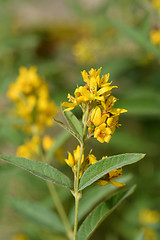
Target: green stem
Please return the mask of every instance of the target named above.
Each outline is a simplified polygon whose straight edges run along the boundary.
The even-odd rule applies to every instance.
[[[50,192],[52,198],[55,204],[57,210],[66,230],[66,233],[69,239],[72,240],[73,238],[73,234],[72,229],[67,217],[66,213],[60,200],[56,190],[54,186],[51,182],[47,182],[47,185]]]
[[[77,236],[78,224],[78,219],[79,203],[80,198],[79,187],[79,177],[81,162],[82,157],[84,150],[84,145],[81,145],[81,151],[79,161],[78,163],[77,174],[75,174],[75,187],[74,191],[75,203],[75,216],[74,231],[74,240],[76,240]]]
[[[79,177],[81,165],[81,160],[84,152],[85,142],[86,134],[87,124],[88,112],[87,110],[86,118],[84,122],[83,137],[81,145],[81,149],[80,156],[77,169],[77,173],[76,171],[74,178],[75,176],[74,183],[74,189],[75,205],[75,215],[74,232],[74,240],[78,239],[77,238],[78,222],[79,203],[80,197],[81,197],[81,193],[79,193]]]
[[[48,188],[54,203],[55,203],[56,208],[59,215],[63,223],[66,230],[66,233],[69,239],[72,240],[73,240],[73,233],[72,228],[69,222],[68,218],[61,202],[61,200],[60,200],[55,187],[54,186],[51,182],[46,181]],[[43,152],[42,154],[42,158],[43,162],[47,163],[46,159],[45,158]]]

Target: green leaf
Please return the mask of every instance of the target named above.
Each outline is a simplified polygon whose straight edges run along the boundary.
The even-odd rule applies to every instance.
[[[129,37],[136,43],[141,47],[154,55],[154,56],[159,58],[160,57],[160,53],[159,49],[150,42],[149,37],[148,39],[142,31],[135,28],[131,26],[125,25],[125,24],[118,21],[109,19],[109,22],[114,26],[120,30],[126,35]]]
[[[83,130],[81,122],[80,122],[74,114],[70,111],[64,111],[63,113],[69,125],[74,131],[75,132],[81,136],[82,139],[83,134]]]
[[[72,188],[72,183],[70,179],[65,175],[55,168],[45,163],[39,162],[24,158],[20,157],[16,157],[10,156],[0,155],[0,158],[8,162],[24,169],[28,171],[34,175],[47,181],[54,182],[52,183],[58,184],[64,187],[71,188]]]
[[[122,154],[105,158],[105,159],[100,160],[94,164],[89,167],[84,173],[81,178],[80,183],[79,190],[83,190],[86,187],[90,185],[109,172],[115,169],[121,168],[122,167],[136,162],[142,159],[145,155],[146,154],[136,153],[125,153],[127,154]]]
[[[13,208],[17,211],[22,215],[39,224],[44,227],[46,227],[52,230],[60,232],[64,232],[65,230],[62,223],[57,215],[53,212],[46,208],[42,205],[38,203],[15,199],[10,199],[9,202]]]
[[[70,133],[64,131],[64,132],[57,137],[55,142],[51,148],[47,153],[46,158],[47,163],[49,163],[51,160],[53,156],[57,149],[63,145],[66,140],[69,140],[67,139],[71,136]]]
[[[81,221],[84,216],[90,212],[93,208],[98,203],[103,199],[107,197],[107,198],[114,193],[117,189],[111,184],[108,185],[99,187],[101,186],[97,185],[93,185],[83,191],[83,196],[80,200],[79,207],[79,213],[78,220]],[[127,176],[123,176],[119,179],[117,179],[117,182],[127,183],[131,178],[131,175],[125,175]],[[69,217],[71,223],[73,224],[74,222],[74,206],[71,210]]]
[[[95,230],[105,218],[109,216],[119,205],[122,201],[134,192],[135,188],[135,186],[134,186],[129,189],[121,191],[117,194],[108,200],[104,202],[99,205],[89,214],[81,225],[78,231],[78,240],[85,240],[89,239],[92,234]]]
[[[69,132],[81,143],[81,136],[76,132],[74,130],[67,126],[62,122],[58,120],[54,119],[56,122],[57,123],[62,127]]]

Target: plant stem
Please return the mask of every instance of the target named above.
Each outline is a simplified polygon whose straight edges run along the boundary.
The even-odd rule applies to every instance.
[[[81,162],[82,157],[84,150],[84,145],[85,144],[81,145],[81,151],[79,161],[78,163],[77,174],[75,174],[75,187],[74,191],[75,195],[74,194],[75,200],[75,216],[74,231],[74,240],[76,240],[77,236],[78,222],[78,214],[79,206],[80,194],[78,190],[79,190],[79,177]]]
[[[81,145],[81,149],[80,156],[78,163],[77,172],[75,174],[74,179],[75,177],[74,182],[74,189],[75,205],[75,215],[74,232],[74,240],[78,239],[77,238],[78,222],[78,216],[79,206],[79,202],[81,195],[81,193],[79,193],[79,177],[81,164],[81,160],[84,152],[85,143],[86,133],[87,123],[88,113],[88,109],[87,111],[86,118],[84,122],[83,137]]]
[[[73,238],[73,234],[71,226],[68,220],[68,218],[61,202],[58,195],[56,190],[53,184],[52,183],[47,181],[47,185],[53,200],[55,204],[57,210],[66,230],[66,233],[69,239],[72,240]]]
[[[66,233],[69,239],[72,240],[73,240],[73,233],[72,228],[70,224],[67,216],[60,199],[57,193],[56,189],[52,183],[47,181],[46,181],[48,188],[54,203],[55,203],[56,208],[59,215],[63,223],[66,230]],[[42,155],[43,156],[42,158],[43,162],[47,163],[46,159],[45,158],[43,153]]]

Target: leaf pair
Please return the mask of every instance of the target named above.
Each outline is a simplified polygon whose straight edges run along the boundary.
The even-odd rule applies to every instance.
[[[80,186],[79,190],[81,191],[82,190],[96,181],[109,172],[113,170],[124,166],[130,164],[137,162],[145,156],[146,155],[138,153],[132,154],[134,153],[130,153],[126,154],[123,154],[110,157],[101,160],[90,166],[84,173],[80,181]],[[40,178],[45,179],[43,180],[49,181],[67,188],[72,189],[73,189],[73,182],[65,175],[61,172],[55,168],[45,163],[39,162],[24,158],[20,157],[16,157],[0,155],[0,158],[10,163],[18,166],[26,170]]]
[[[87,217],[81,225],[78,231],[78,235],[77,240],[86,240],[90,238],[90,237],[103,220],[107,217],[119,206],[122,201],[132,194],[135,188],[135,186],[134,186],[129,189],[120,191],[116,195],[112,197],[108,200],[98,205]],[[10,199],[9,202],[13,207],[16,210],[22,215],[42,226],[46,227],[55,232],[64,232],[65,230],[60,220],[56,214],[40,204],[35,202],[23,201],[25,200]]]

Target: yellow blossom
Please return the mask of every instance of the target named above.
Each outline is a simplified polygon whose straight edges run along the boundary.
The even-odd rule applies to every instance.
[[[113,96],[109,96],[105,104],[105,102],[102,102],[102,107],[107,111],[111,109],[111,108],[118,99]]]
[[[99,185],[102,186],[110,184],[112,184],[116,187],[121,187],[125,185],[124,183],[120,183],[113,180],[113,179],[120,178],[118,177],[122,176],[122,168],[118,169],[116,169],[111,171],[108,173],[100,180],[98,182]]]
[[[77,106],[82,104],[83,103],[93,102],[97,102],[97,105],[105,102],[105,98],[109,95],[112,89],[118,87],[116,86],[110,86],[111,82],[109,83],[108,84],[109,74],[103,75],[101,79],[100,76],[101,68],[100,68],[97,70],[96,70],[92,68],[91,69],[88,73],[85,70],[81,72],[83,79],[86,84],[87,85],[83,86],[77,87],[74,93],[75,97],[72,97],[69,93],[68,96],[70,103],[66,102],[62,103],[62,106],[66,107],[65,111],[68,111],[73,109]]]
[[[150,41],[155,45],[156,45],[160,46],[160,30],[156,29],[155,29],[151,31],[150,34]]]
[[[98,141],[102,143],[106,142],[108,143],[110,141],[111,137],[111,135],[110,135],[112,132],[110,128],[105,126],[107,125],[104,123],[103,122],[100,126],[96,127],[94,133],[94,137],[97,138]]]
[[[65,159],[65,162],[71,167],[73,167],[75,164],[75,160],[71,153],[68,153],[68,159]]]
[[[89,154],[88,157],[89,161],[89,165],[91,165],[97,162],[97,161],[96,157],[92,154]]]
[[[42,140],[42,145],[44,150],[47,151],[52,147],[54,142],[52,138],[48,135],[45,135]]]
[[[107,117],[107,114],[103,114],[102,116],[101,109],[97,106],[93,111],[91,115],[91,120],[94,125],[97,126],[105,122]]]
[[[139,221],[143,224],[154,224],[159,222],[160,220],[160,212],[159,212],[155,210],[151,210],[147,208],[145,208],[141,210],[139,214]]]
[[[76,150],[73,151],[73,155],[70,153],[68,153],[68,159],[65,159],[65,161],[70,167],[74,167],[73,170],[75,170],[80,158],[80,154],[81,150],[79,144],[76,149]],[[84,154],[82,155],[81,164],[82,164],[84,160]]]
[[[117,116],[113,116],[113,117],[107,119],[107,124],[110,129],[111,129],[112,133],[112,135],[115,131],[117,126],[118,127],[122,125],[118,123],[119,118],[118,114]]]
[[[20,157],[29,158],[29,159],[36,156],[36,158],[39,153],[39,149],[40,139],[38,136],[33,136],[31,140],[26,141],[23,145],[20,145],[17,149],[16,155]]]
[[[78,107],[78,104],[77,99],[72,96],[69,94],[68,94],[67,98],[69,99],[70,103],[68,102],[64,102],[61,104],[62,106],[68,108],[63,111],[68,111],[73,110],[77,105]]]

